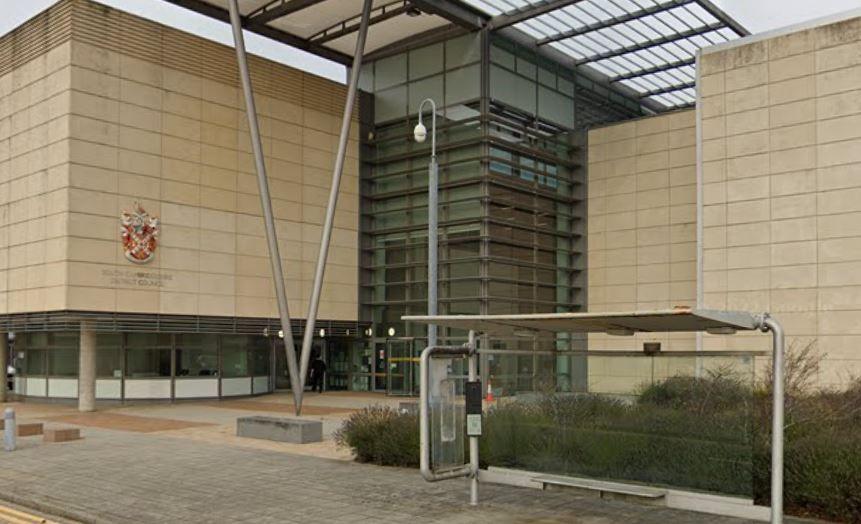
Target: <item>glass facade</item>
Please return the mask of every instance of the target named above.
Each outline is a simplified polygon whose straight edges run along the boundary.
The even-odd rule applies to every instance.
[[[439,314],[494,314],[572,312],[585,308],[585,223],[584,128],[598,119],[608,121],[640,114],[639,105],[629,100],[614,101],[577,77],[571,68],[546,59],[500,36],[489,37],[477,32],[395,54],[364,65],[361,87],[373,94],[373,109],[367,116],[362,181],[362,314],[375,325],[369,353],[387,352],[388,392],[414,395],[417,381],[410,380],[410,370],[426,340],[426,327],[401,322],[401,316],[427,313],[427,187],[430,138],[419,145],[412,137],[420,101],[430,97],[437,105],[437,158],[439,165]],[[583,365],[546,351],[576,349],[577,341],[562,337],[479,341],[485,348],[519,350],[514,354],[487,355],[482,361],[482,375],[503,393],[534,389],[545,382],[570,390],[577,381],[575,368]],[[440,331],[441,343],[458,343],[467,334],[445,329]],[[614,111],[604,111],[593,100],[600,99]],[[422,118],[430,133],[430,114]]]
[[[273,355],[272,339],[262,336],[240,335],[145,333],[96,333],[96,361],[97,397],[110,399],[161,398],[180,398],[177,392],[180,381],[196,379],[209,379],[213,385],[209,391],[200,396],[232,396],[256,394],[272,391],[271,375]],[[27,396],[72,397],[76,396],[76,386],[58,382],[64,379],[77,379],[79,367],[79,348],[80,332],[26,332],[17,334],[12,355],[16,371],[16,379],[28,386],[19,393]]]

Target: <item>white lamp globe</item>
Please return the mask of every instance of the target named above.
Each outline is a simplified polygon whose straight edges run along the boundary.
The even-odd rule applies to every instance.
[[[425,126],[420,122],[414,127],[414,135],[415,141],[419,143],[423,143],[427,136],[427,130]]]

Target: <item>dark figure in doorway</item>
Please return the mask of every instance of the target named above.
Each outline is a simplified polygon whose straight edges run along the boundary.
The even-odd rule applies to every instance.
[[[310,368],[310,379],[312,391],[316,391],[322,393],[323,389],[324,379],[327,368],[326,364],[319,355],[312,361]]]

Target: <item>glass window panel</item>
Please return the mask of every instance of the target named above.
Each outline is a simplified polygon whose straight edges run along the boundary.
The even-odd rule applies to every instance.
[[[221,336],[222,358],[222,372],[224,377],[243,377],[248,376],[248,358],[247,337],[241,336]]]
[[[446,72],[446,92],[445,105],[449,106],[467,101],[474,100],[480,96],[480,66],[476,64],[472,66],[462,68],[452,71]]]
[[[425,98],[430,98],[437,102],[444,101],[443,76],[444,75],[440,74],[435,76],[416,81],[409,84],[409,104],[408,112],[411,113],[417,111],[420,104]]]
[[[46,349],[28,349],[25,353],[24,366],[25,374],[29,376],[41,376],[47,374],[46,363]]]
[[[414,79],[431,75],[442,71],[444,67],[443,62],[443,44],[439,43],[409,51],[409,79]]]
[[[127,347],[126,356],[127,367],[126,376],[130,378],[140,378],[171,377],[171,372],[170,358],[171,350],[168,348],[148,347]]]
[[[450,39],[445,42],[446,64],[446,68],[450,69],[459,66],[478,61],[481,56],[481,41],[479,32],[475,32],[459,37]]]
[[[407,79],[407,55],[402,53],[391,57],[380,59],[375,62],[375,90],[378,92],[383,89],[399,84],[405,83]]]
[[[177,376],[218,376],[218,352],[216,335],[187,334],[177,336],[175,355],[175,367]]]
[[[514,70],[516,66],[515,55],[494,44],[491,48],[491,59],[492,63],[501,65],[510,69]]]
[[[375,97],[375,121],[379,123],[398,118],[403,118],[408,114],[407,99],[407,90],[406,86],[399,86],[382,91],[378,91]]]
[[[537,72],[537,66],[533,61],[526,57],[518,55],[516,58],[516,67],[517,73],[526,77],[530,79],[535,79]]]
[[[48,350],[47,354],[48,360],[48,371],[50,376],[65,377],[76,377],[78,373],[78,364],[79,360],[77,347],[55,347]]]
[[[96,338],[96,367],[97,377],[106,378],[122,378],[122,335],[111,333],[97,333]]]
[[[266,337],[258,336],[252,336],[249,340],[248,350],[251,354],[253,375],[258,376],[267,376],[270,374],[271,352],[271,346],[270,342]]]
[[[447,283],[443,284],[443,290],[444,296],[451,298],[459,298],[476,297],[480,295],[480,281],[476,280],[471,280],[463,281],[459,280],[455,282]],[[445,295],[446,289],[447,288],[448,293]]]
[[[555,91],[539,85],[538,92],[538,116],[542,118],[568,128],[575,128],[574,115],[574,100]]]

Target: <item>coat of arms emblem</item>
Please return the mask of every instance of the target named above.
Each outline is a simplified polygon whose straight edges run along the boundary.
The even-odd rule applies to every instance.
[[[153,258],[159,233],[159,219],[149,215],[139,203],[135,203],[134,209],[130,212],[122,212],[120,220],[121,224],[120,228],[124,253],[127,259],[135,263],[141,264],[149,262]]]

